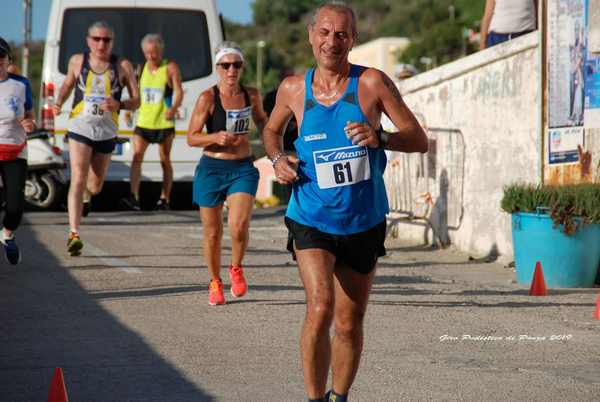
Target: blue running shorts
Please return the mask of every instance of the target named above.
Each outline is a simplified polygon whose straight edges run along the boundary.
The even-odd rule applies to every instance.
[[[201,207],[212,207],[223,204],[226,199],[230,194],[242,192],[255,196],[257,190],[259,179],[259,172],[254,166],[251,158],[240,159],[236,160],[226,160],[218,159],[203,155],[200,160],[196,168],[193,183],[193,203]]]

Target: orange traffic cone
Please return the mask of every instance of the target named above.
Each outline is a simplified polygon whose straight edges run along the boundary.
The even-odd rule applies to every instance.
[[[541,264],[538,260],[536,263],[533,279],[529,293],[530,296],[546,296],[547,294],[544,277]]]
[[[600,293],[597,298],[596,307],[594,315],[594,319],[599,320],[600,320]]]
[[[48,402],[68,402],[68,398],[63,376],[62,368],[55,368],[54,375],[50,387],[48,399]]]

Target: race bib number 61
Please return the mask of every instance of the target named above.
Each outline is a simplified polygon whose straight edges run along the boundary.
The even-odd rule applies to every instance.
[[[367,148],[358,146],[347,147],[317,151],[313,153],[317,179],[319,188],[324,189],[345,186],[370,179],[370,166]]]

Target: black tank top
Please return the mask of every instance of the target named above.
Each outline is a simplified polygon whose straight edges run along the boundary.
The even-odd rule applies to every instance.
[[[218,86],[214,85],[213,88],[213,92],[215,100],[215,108],[213,114],[209,115],[206,124],[208,134],[220,131],[226,131],[226,114],[221,101]],[[245,104],[244,107],[251,106],[250,98],[246,89],[241,85],[241,89],[244,95]]]

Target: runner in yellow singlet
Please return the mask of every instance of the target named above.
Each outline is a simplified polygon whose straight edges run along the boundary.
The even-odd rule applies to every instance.
[[[162,37],[157,34],[147,34],[142,40],[141,45],[146,61],[142,68],[139,85],[140,87],[141,103],[133,141],[134,151],[130,175],[130,186],[131,194],[122,200],[123,205],[129,209],[140,210],[139,193],[141,174],[141,168],[147,146],[152,143],[158,143],[160,159],[163,172],[163,180],[160,198],[156,206],[157,210],[170,210],[170,197],[173,179],[173,170],[170,158],[170,154],[175,132],[175,118],[183,99],[180,69],[174,61],[163,59],[164,45]]]

